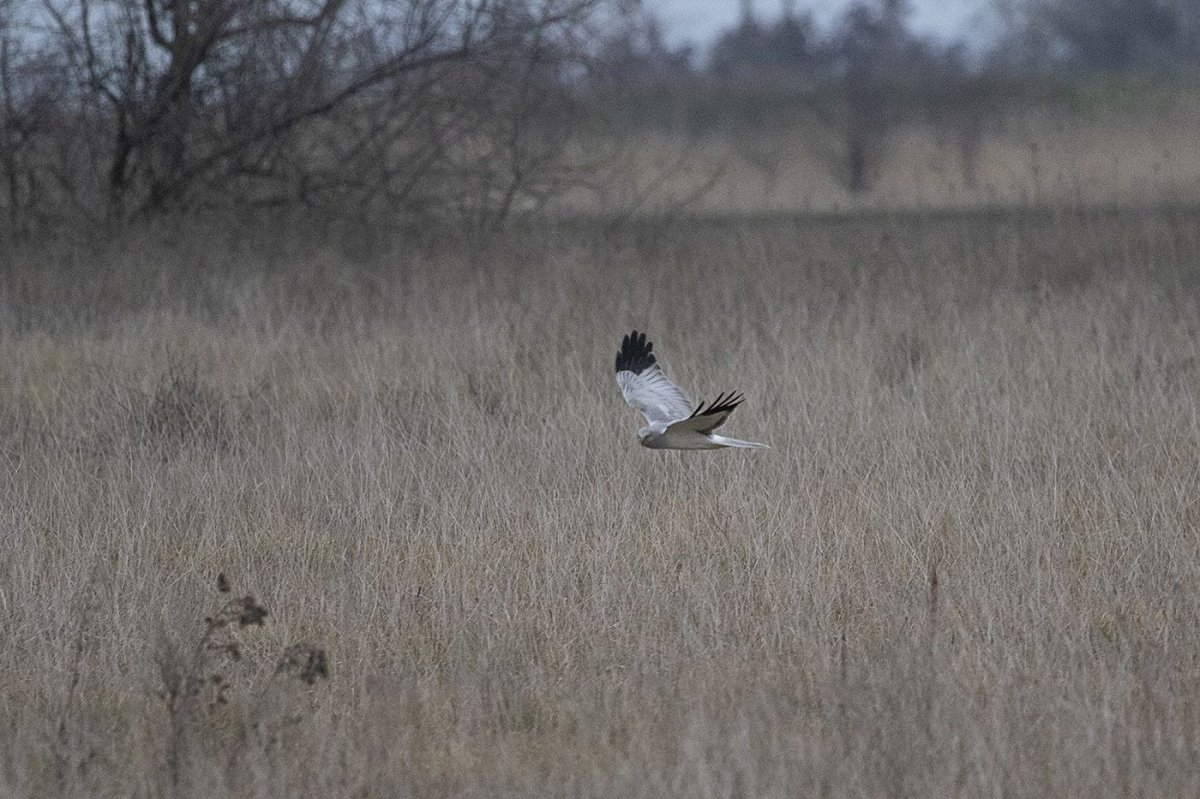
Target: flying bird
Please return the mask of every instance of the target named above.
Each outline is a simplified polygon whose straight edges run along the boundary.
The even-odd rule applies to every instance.
[[[615,363],[617,383],[626,402],[645,416],[647,424],[639,430],[640,444],[646,448],[690,450],[728,448],[769,448],[764,444],[717,436],[713,431],[724,423],[743,399],[741,395],[734,393],[720,395],[706,407],[702,401],[698,406],[673,382],[669,379],[657,363],[652,344],[644,334],[634,330],[631,334],[625,335]]]

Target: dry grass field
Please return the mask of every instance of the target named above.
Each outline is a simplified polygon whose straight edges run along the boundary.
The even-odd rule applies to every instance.
[[[1062,108],[1032,108],[950,116],[939,121],[916,119],[890,127],[876,148],[879,163],[873,171],[872,191],[856,195],[847,191],[843,177],[846,142],[843,129],[815,121],[694,135],[642,133],[632,138],[601,192],[574,197],[574,206],[671,210],[685,200],[688,210],[718,215],[733,210],[744,213],[879,211],[915,208],[976,209],[1054,205],[1200,203],[1200,157],[1194,143],[1200,123],[1200,106],[1188,95],[1109,108],[1073,112]]]
[[[474,244],[355,235],[319,237],[284,227],[251,234],[234,226],[144,232],[104,246],[62,243],[0,255],[0,795],[8,797],[414,797],[1193,796],[1200,790],[1200,272],[1200,216],[1191,208],[1132,211],[679,220],[668,223],[535,225]],[[638,416],[621,402],[610,369],[622,332],[646,328],[681,381],[702,397],[737,388],[749,398],[727,431],[773,445],[767,452],[656,453],[637,446]]]

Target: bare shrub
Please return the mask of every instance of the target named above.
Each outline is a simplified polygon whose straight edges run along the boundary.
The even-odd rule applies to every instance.
[[[163,374],[146,407],[138,412],[136,426],[141,440],[165,452],[198,446],[214,450],[224,449],[230,445],[234,419],[232,410],[222,396],[199,381],[196,367],[176,364]]]

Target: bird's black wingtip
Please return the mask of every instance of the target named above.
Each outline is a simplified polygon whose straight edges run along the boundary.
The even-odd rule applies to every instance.
[[[617,372],[628,371],[638,374],[656,364],[656,358],[652,351],[654,345],[648,341],[645,333],[640,333],[635,329],[630,334],[626,334],[623,338],[621,347],[617,354],[615,362],[615,368]]]
[[[692,414],[692,418],[703,415],[720,412],[731,412],[744,401],[744,396],[737,392],[731,392],[728,394],[721,394],[706,407],[702,401]]]

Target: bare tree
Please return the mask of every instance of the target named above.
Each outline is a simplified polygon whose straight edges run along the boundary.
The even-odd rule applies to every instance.
[[[569,77],[574,64],[587,53],[588,24],[605,0],[0,0],[10,5],[21,2],[53,32],[40,40],[41,54],[55,59],[72,81],[58,105],[70,104],[70,115],[43,143],[58,188],[79,208],[114,221],[203,203],[318,203],[340,208],[389,207],[407,209],[469,204],[489,217],[504,217],[527,195],[536,196],[562,149],[561,120],[570,105]],[[12,57],[0,50],[0,70],[13,75]],[[4,85],[1,99],[18,98],[22,92]],[[6,111],[4,136],[17,132]],[[20,171],[6,167],[5,178]]]
[[[909,6],[905,0],[877,0],[873,2],[857,2],[849,8],[834,36],[834,46],[840,70],[842,148],[835,172],[845,187],[852,193],[870,192],[886,158],[897,123],[912,117],[919,106],[937,103],[964,74],[959,52],[953,47],[944,49],[915,35],[908,27]]]
[[[843,19],[836,45],[843,67],[842,83],[844,98],[844,156],[840,178],[851,193],[862,193],[870,189],[884,157],[889,129],[893,121],[894,111],[889,102],[891,86],[905,72],[907,51],[911,43],[905,24],[906,9],[900,0],[885,0],[876,8],[860,3],[852,6]]]
[[[4,209],[8,230],[22,233],[28,226],[29,210],[38,204],[40,192],[37,143],[51,128],[57,104],[62,99],[64,86],[52,61],[27,43],[22,35],[21,20],[16,13],[16,0],[0,0],[0,184],[0,208]]]

